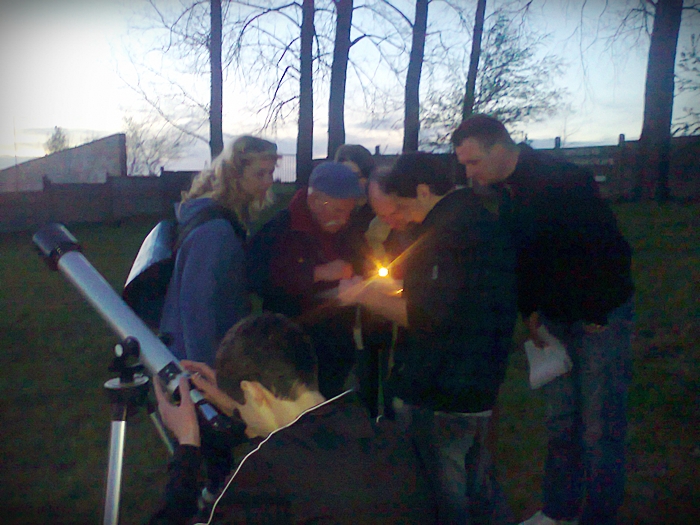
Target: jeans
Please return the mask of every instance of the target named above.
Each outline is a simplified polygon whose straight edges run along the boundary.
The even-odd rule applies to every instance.
[[[634,315],[632,300],[609,313],[607,326],[595,333],[585,333],[583,322],[563,323],[543,319],[549,331],[563,342],[573,362],[572,371],[543,386],[547,404],[546,421],[548,446],[543,485],[544,513],[554,519],[572,519],[580,514],[580,525],[603,525],[615,523],[617,512],[623,501],[625,478],[625,443],[627,423],[627,394],[631,379],[631,339]]]
[[[410,435],[417,449],[423,468],[430,481],[438,506],[438,524],[498,524],[513,522],[504,495],[496,481],[490,452],[486,444],[490,412],[474,415],[470,414],[435,412],[428,409],[394,400],[394,413],[399,427]]]

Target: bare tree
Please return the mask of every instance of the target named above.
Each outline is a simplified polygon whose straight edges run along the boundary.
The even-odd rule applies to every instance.
[[[486,0],[478,0],[476,9],[471,51],[470,59],[463,105],[462,118],[464,120],[468,118],[473,112],[475,100],[475,93],[477,76],[479,68],[479,63],[481,52],[481,46],[486,6]]]
[[[428,7],[430,0],[416,0],[415,17],[412,27],[412,42],[405,85],[404,128],[403,152],[418,151],[420,125],[420,83],[423,64],[425,45],[428,14]]]
[[[645,84],[644,113],[636,165],[633,169],[635,177],[633,196],[635,200],[656,198],[661,203],[670,197],[668,178],[670,164],[671,132],[674,98],[674,79],[678,38],[685,11],[689,16],[700,14],[700,2],[690,0],[627,0],[621,8],[618,3],[617,17],[611,17],[612,11],[608,12],[609,3],[605,3],[604,12],[599,15],[601,19],[616,19],[616,25],[611,33],[601,35],[600,28],[596,26],[595,37],[607,41],[609,50],[613,50],[616,45],[624,43],[626,53],[629,49],[630,38],[637,47],[646,36],[650,37]],[[580,26],[584,26],[583,8]]]
[[[683,0],[657,0],[648,58],[644,103],[644,114],[642,130],[640,138],[640,151],[641,185],[637,185],[637,197],[650,197],[654,195],[657,200],[664,201],[669,198],[668,177],[670,165],[670,145],[674,90],[674,75],[676,52],[682,14]]]
[[[192,142],[192,138],[172,128],[168,123],[154,115],[150,115],[138,120],[131,116],[124,117],[124,124],[126,136],[127,160],[127,172],[128,176],[147,175],[156,175],[165,162],[175,160],[181,157],[184,147]]]
[[[547,35],[525,30],[519,22],[502,13],[496,12],[489,18],[493,20],[485,33],[476,82],[473,108],[475,112],[491,114],[509,125],[538,120],[557,111],[566,93],[565,89],[556,85],[555,79],[564,73],[564,62],[555,56],[539,56],[540,47],[546,42]],[[444,149],[455,126],[463,116],[465,76],[464,65],[454,61],[450,68],[452,75],[446,78],[439,78],[439,84],[430,85],[422,112],[422,124],[425,131],[424,143],[435,149]]]
[[[296,160],[297,184],[306,184],[312,169],[313,147],[313,52],[314,24],[314,0],[303,0],[302,7],[302,19],[300,39],[300,46],[301,50],[299,64],[300,73],[299,90],[299,109]]]
[[[677,80],[676,87],[678,93],[688,93],[694,95],[700,93],[700,54],[698,48],[700,45],[700,39],[696,33],[691,36],[691,43],[689,48],[681,52],[681,57],[677,64]],[[700,134],[700,108],[697,105],[683,108],[684,113],[675,123],[673,135],[693,135]]]
[[[463,4],[455,0],[445,0],[435,5],[435,13],[442,13],[441,9],[451,9],[458,17],[431,22],[430,46],[426,48],[428,36],[428,6],[431,0],[407,0],[403,3],[415,1],[415,16],[405,16],[398,0],[319,0],[306,2],[298,0],[234,0],[225,4],[221,22],[223,42],[220,57],[222,71],[236,75],[246,93],[246,104],[261,120],[259,130],[275,130],[276,126],[293,118],[298,117],[297,144],[298,177],[303,184],[311,169],[313,137],[314,93],[323,92],[330,71],[328,142],[329,156],[345,139],[345,100],[349,73],[354,74],[353,81],[358,83],[364,100],[363,109],[370,108],[371,117],[384,124],[396,116],[393,124],[400,126],[399,111],[403,112],[404,148],[409,151],[418,148],[421,122],[421,77],[425,68],[445,67],[447,56],[463,53],[464,33],[469,29]],[[218,23],[215,15],[219,0],[183,0],[183,9],[174,17],[154,8],[170,40],[164,49],[181,57],[194,74],[203,75],[208,68],[212,74],[210,105],[196,104],[193,110],[207,110],[210,127],[209,140],[213,147],[216,99],[214,75]],[[193,117],[168,120],[178,129],[202,139],[203,134],[189,125],[195,121]],[[137,83],[137,87],[154,106],[164,118],[170,116],[157,97]],[[364,47],[361,59],[354,62],[349,59],[349,48],[363,39],[371,46]],[[174,85],[181,95],[195,101],[196,95]],[[386,70],[395,76],[397,84],[387,80]],[[373,54],[373,63],[365,62],[368,50]],[[209,54],[207,62],[199,55],[206,48]],[[453,40],[448,46],[445,35],[451,32]],[[358,34],[352,42],[350,35],[354,29]],[[403,101],[397,95],[402,87],[404,92]],[[154,7],[157,0],[149,0]]]
[[[381,107],[380,113],[387,112],[387,103],[392,97],[392,87],[388,87],[386,82],[379,82],[375,79],[383,77],[376,74],[379,69],[390,72],[404,88],[407,75],[415,79],[415,65],[421,65],[420,61],[414,60],[410,75],[405,67],[397,66],[395,59],[397,55],[402,57],[407,54],[408,46],[406,33],[411,34],[414,24],[398,6],[399,2],[384,0],[366,1],[355,7],[352,0],[332,0],[336,6],[336,28],[332,62],[329,104],[329,131],[328,156],[332,157],[338,146],[345,142],[344,118],[346,86],[348,65],[355,74],[357,82],[356,86],[362,94],[364,101],[363,110],[373,113],[375,105]],[[362,48],[365,52],[360,60],[350,60],[349,49],[362,41],[369,45]],[[361,16],[358,24],[354,23],[353,14],[355,10],[370,16]],[[367,50],[374,55],[374,62],[367,59]],[[354,39],[350,38],[352,28],[358,34]],[[405,99],[399,103],[402,110],[405,106]],[[371,67],[366,67],[368,63],[373,63]],[[415,52],[419,52],[418,45]]]
[[[331,68],[330,92],[329,99],[328,141],[327,154],[328,158],[332,158],[338,147],[345,142],[345,122],[344,118],[347,69],[351,44],[350,37],[352,24],[353,6],[353,0],[332,0],[336,8],[336,23],[335,42],[333,52],[333,60]]]
[[[161,56],[157,64],[147,61],[150,54],[141,52],[130,54],[133,67],[131,74],[125,72],[121,77],[162,119],[179,132],[209,144],[211,157],[215,157],[223,148],[222,125],[222,97],[223,93],[222,58],[222,9],[221,0],[193,0],[181,3],[176,7],[162,0],[148,0],[148,10],[141,18],[141,22],[132,24],[131,30],[138,35],[139,42],[147,35],[153,39],[153,51]],[[209,75],[209,100],[198,90],[198,80]]]
[[[392,38],[388,43],[398,55],[395,64],[389,68],[401,79],[400,83],[405,95],[400,105],[403,115],[404,142],[403,147],[405,151],[416,150],[422,141],[422,128],[424,121],[422,98],[430,97],[436,85],[442,90],[444,77],[463,69],[465,36],[472,27],[466,20],[467,7],[465,2],[447,0],[433,3],[435,7],[430,7],[432,14],[428,18],[428,10],[431,0],[415,1],[415,14],[412,20],[400,10],[400,2],[384,0],[380,3],[385,7],[389,14],[376,11],[380,18],[410,43],[404,45],[402,49]],[[395,97],[390,93],[383,96],[385,111],[379,111],[385,122],[396,110]],[[465,91],[465,83],[462,79],[459,108],[463,107]],[[433,85],[426,89],[421,89],[426,73]],[[406,54],[409,54],[408,65],[404,67]],[[404,28],[408,28],[410,37],[405,36]],[[475,49],[474,57],[479,58]],[[454,122],[460,121],[459,116]]]
[[[212,161],[223,149],[223,130],[222,126],[223,96],[222,47],[222,11],[221,0],[210,0],[211,33],[208,44],[210,59],[210,87],[211,85],[209,116],[210,132],[209,141]]]
[[[294,1],[260,2],[238,0],[234,3],[240,8],[232,18],[230,33],[233,39],[228,53],[230,57],[229,64],[234,69],[247,92],[247,100],[255,115],[263,117],[260,130],[275,130],[278,125],[298,116],[299,93],[301,74],[300,64],[302,23],[305,11],[303,3]],[[311,36],[312,78],[314,61],[313,51],[314,29]]]
[[[65,150],[69,148],[69,143],[68,138],[63,129],[57,126],[55,126],[53,131],[48,139],[44,144],[44,147],[46,154],[50,154]]]

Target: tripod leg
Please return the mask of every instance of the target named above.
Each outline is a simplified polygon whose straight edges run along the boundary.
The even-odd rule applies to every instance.
[[[167,448],[170,455],[174,455],[175,448],[175,444],[166,431],[155,405],[151,401],[147,401],[147,412],[159,435]]]
[[[121,484],[127,413],[127,405],[120,403],[116,403],[112,405],[112,414],[110,434],[109,460],[108,467],[107,483],[105,499],[104,520],[104,525],[118,525]]]

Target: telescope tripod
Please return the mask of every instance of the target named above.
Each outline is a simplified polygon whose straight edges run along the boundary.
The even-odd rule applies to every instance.
[[[118,525],[123,462],[127,420],[137,412],[139,408],[144,407],[171,455],[174,453],[174,446],[161,421],[155,405],[149,398],[149,377],[142,374],[143,369],[141,365],[127,365],[127,358],[138,354],[138,343],[132,338],[128,338],[123,342],[115,347],[116,356],[109,370],[119,372],[119,376],[106,381],[104,386],[110,405],[111,418],[108,469],[105,496],[104,525]]]
[[[77,239],[61,224],[55,223],[44,227],[34,234],[32,239],[40,254],[51,270],[60,270],[123,341],[115,347],[116,358],[109,370],[119,372],[119,377],[108,381],[105,385],[112,408],[112,419],[104,524],[117,525],[125,431],[127,418],[141,406],[146,406],[151,419],[169,450],[173,454],[174,446],[164,429],[154,405],[148,401],[148,378],[142,373],[145,368],[152,377],[158,377],[171,393],[176,392],[180,377],[187,377],[186,373],[177,360],[158,337],[115,292],[110,285],[89,262],[83,255]],[[232,422],[207,401],[201,392],[191,389],[190,395],[202,422],[216,429],[226,430],[232,428]],[[139,363],[129,367],[129,361]]]

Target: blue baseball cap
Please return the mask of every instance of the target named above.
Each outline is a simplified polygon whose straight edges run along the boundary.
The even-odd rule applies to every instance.
[[[357,175],[348,167],[342,163],[334,162],[324,162],[316,167],[312,172],[309,179],[309,186],[315,190],[322,192],[332,198],[341,199],[355,199],[363,197],[364,193],[359,183]]]

